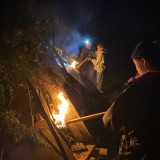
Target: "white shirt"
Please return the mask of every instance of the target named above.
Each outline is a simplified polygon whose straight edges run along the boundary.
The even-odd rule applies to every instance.
[[[96,58],[97,59],[93,59],[91,60],[94,65],[94,69],[98,72],[103,72],[104,68],[105,70],[104,62],[104,58],[103,53],[105,52],[101,51],[97,51],[95,52]]]

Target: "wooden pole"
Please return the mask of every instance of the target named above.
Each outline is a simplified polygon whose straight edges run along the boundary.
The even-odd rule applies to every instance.
[[[80,63],[75,67],[75,69],[79,69],[80,68],[82,64],[86,62],[88,57],[86,58]]]
[[[67,121],[66,124],[74,123],[77,122],[91,119],[96,118],[97,118],[104,115],[105,113],[106,112],[101,112],[99,113],[94,114],[86,116],[85,116],[75,119]]]

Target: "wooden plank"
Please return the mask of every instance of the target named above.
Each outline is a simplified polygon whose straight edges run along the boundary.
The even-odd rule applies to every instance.
[[[68,107],[65,119],[65,121],[67,121],[81,117],[79,115],[79,114],[75,108],[72,103],[67,96],[66,92],[61,88],[57,86],[55,86],[53,79],[54,78],[50,75],[47,75],[44,70],[44,73],[39,74],[41,75],[42,74],[41,78],[38,83],[40,84],[37,86],[41,86],[41,90],[40,95],[41,102],[45,110],[49,117],[50,115],[48,108],[48,104],[46,102],[46,95],[49,95],[49,101],[51,108],[53,111],[57,111],[57,107],[60,101],[59,102],[58,96],[57,98],[59,92],[63,92],[65,97],[68,101],[69,103],[69,107]],[[80,123],[72,124],[69,126],[68,127],[71,131],[74,136],[78,141],[85,142],[89,140],[92,137],[87,128],[83,122],[78,122]],[[33,83],[34,87],[37,88],[36,79]],[[76,98],[81,99],[81,97],[78,97]],[[45,76],[43,76],[44,74],[46,75]]]
[[[95,148],[95,144],[88,144],[87,146],[86,144],[87,150],[86,151],[74,153],[74,155],[76,158],[76,160],[87,160],[87,159],[91,153],[94,148]]]
[[[52,134],[51,134],[48,126],[45,120],[41,120],[37,122],[35,126],[36,127],[40,129],[43,134],[46,135],[44,136],[48,138],[52,144],[55,154],[59,155],[60,157],[60,152],[58,151],[60,151],[57,143],[55,139]],[[76,159],[68,146],[69,145],[65,143],[65,142],[59,133],[55,130],[55,131],[61,142],[66,153],[68,158],[70,159],[68,160],[76,160]]]
[[[91,137],[92,137],[87,128],[83,122],[77,122],[79,123],[69,125],[67,126],[68,128],[71,132],[75,138],[76,139],[79,141],[84,142],[88,141]],[[69,107],[68,107],[65,119],[65,121],[67,121],[78,118],[80,117],[77,111],[73,105],[70,101],[71,100],[67,99],[69,103]],[[59,102],[56,102],[56,99],[58,99],[56,96],[58,95],[59,91],[55,91],[55,88],[51,86],[50,87],[46,86],[45,88],[50,95],[51,99],[52,97],[52,102],[56,103],[54,104],[53,106],[56,108],[52,108],[53,110],[57,110],[57,106],[56,104],[57,103]],[[64,92],[64,96],[67,96],[65,94]],[[66,98],[68,97],[64,97]]]

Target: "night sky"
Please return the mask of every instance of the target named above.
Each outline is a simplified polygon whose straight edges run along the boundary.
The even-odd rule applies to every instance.
[[[75,53],[73,48],[79,45],[85,37],[89,37],[95,45],[95,44],[99,42],[103,42],[108,51],[108,65],[107,63],[108,71],[108,82],[122,85],[121,84],[136,73],[134,66],[130,57],[133,49],[138,42],[142,40],[147,39],[159,40],[160,34],[160,27],[159,23],[160,17],[160,5],[155,1],[150,1],[150,2],[138,0],[131,1],[123,0],[97,0],[93,1],[89,0],[60,0],[56,2],[55,13],[55,17],[60,21],[56,26],[57,31],[58,39],[55,35],[55,41],[59,42],[59,39],[59,38],[64,37],[60,41],[63,44],[68,44],[70,51],[69,53],[71,54],[73,49],[73,54],[77,53],[75,48]],[[58,34],[62,32],[57,30],[59,24],[61,26],[61,22],[63,22],[62,29],[65,25],[67,32],[66,37],[60,36]]]
[[[107,64],[107,71],[106,73],[108,78],[106,81],[111,85],[121,84],[136,73],[134,66],[130,57],[133,49],[138,42],[144,39],[148,39],[159,40],[160,34],[159,30],[160,28],[159,19],[160,21],[160,16],[159,12],[160,6],[157,2],[153,0],[149,2],[146,1],[136,0],[131,1],[127,0],[60,0],[36,0],[33,4],[33,14],[35,18],[42,19],[48,18],[52,27],[49,32],[51,33],[48,37],[52,42],[53,38],[55,45],[63,49],[63,55],[66,56],[74,57],[78,56],[80,48],[83,44],[85,39],[88,38],[92,41],[95,48],[96,43],[100,42],[104,44],[108,51]],[[17,4],[10,0],[10,9],[14,10],[18,3]]]

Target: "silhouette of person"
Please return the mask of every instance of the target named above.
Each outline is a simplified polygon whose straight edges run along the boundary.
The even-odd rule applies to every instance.
[[[135,66],[138,73],[138,76],[129,81],[129,85],[125,89],[122,94],[118,96],[116,100],[112,103],[111,107],[108,109],[103,117],[103,122],[107,130],[111,131],[111,143],[109,151],[110,158],[111,157],[116,155],[117,159],[138,160],[142,159],[146,160],[150,159],[160,159],[159,149],[160,137],[160,132],[159,130],[160,122],[159,118],[160,114],[160,100],[159,96],[160,86],[160,47],[157,42],[151,41],[140,41],[135,48],[132,55],[133,62]]]

